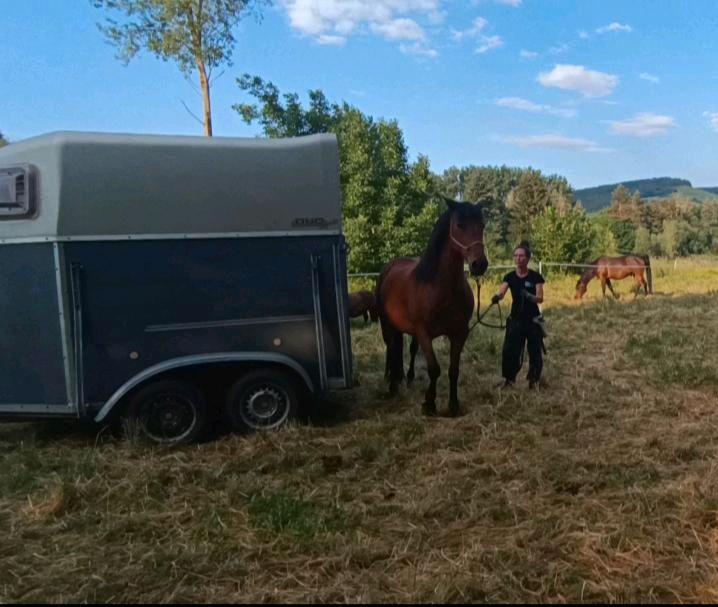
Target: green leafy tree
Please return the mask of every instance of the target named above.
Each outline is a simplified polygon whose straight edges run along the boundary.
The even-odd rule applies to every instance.
[[[267,4],[269,0],[90,0],[94,6],[113,15],[120,14],[119,21],[109,15],[99,27],[110,43],[118,48],[118,57],[126,64],[143,48],[165,61],[175,61],[182,73],[188,76],[196,70],[203,100],[205,136],[212,136],[211,91],[213,71],[223,65],[230,65],[235,40],[233,29],[243,17],[249,13],[259,14],[260,7]]]
[[[585,212],[579,208],[575,208],[565,213],[561,214],[558,209],[552,206],[548,206],[535,218],[532,228],[533,233],[532,244],[539,259],[568,263],[584,263],[591,257],[594,230]]]
[[[8,142],[3,135],[1,131],[0,134],[0,147],[2,147],[8,144]]]
[[[609,210],[609,215],[618,221],[629,221],[636,227],[640,226],[643,214],[643,203],[639,192],[637,191],[632,194],[625,186],[619,185],[613,192],[611,206]]]
[[[603,255],[614,255],[619,251],[616,238],[613,229],[615,222],[605,213],[598,213],[589,217],[592,232],[591,237],[591,249],[590,258],[593,259]]]
[[[706,201],[701,205],[700,214],[701,225],[705,227],[714,227],[718,226],[718,202],[712,201]]]
[[[610,227],[615,239],[617,247],[617,251],[626,254],[634,251],[636,239],[636,233],[637,229],[633,223],[628,220],[620,220],[612,222]]]
[[[647,255],[653,252],[652,247],[651,234],[648,228],[642,226],[636,229],[634,247],[634,251],[639,254]]]
[[[239,103],[232,106],[248,124],[258,121],[267,137],[284,137],[326,132],[336,133],[339,145],[340,169],[345,237],[350,247],[349,266],[351,272],[367,272],[379,270],[385,262],[398,255],[416,255],[422,253],[441,207],[431,199],[437,188],[436,178],[432,175],[427,156],[420,156],[415,163],[410,163],[402,132],[396,121],[375,120],[351,105],[330,103],[320,90],[309,91],[309,106],[304,107],[295,93],[281,94],[276,86],[256,76],[245,75],[237,80],[239,88],[254,98],[255,103]]]
[[[666,220],[663,225],[663,230],[659,237],[660,246],[662,254],[670,258],[676,257],[680,241],[680,234],[678,221],[674,220]]]
[[[545,180],[538,171],[529,170],[522,175],[516,188],[512,190],[508,197],[507,206],[510,212],[511,222],[511,230],[514,240],[525,238],[531,239],[534,220],[551,206],[551,196],[549,187]],[[558,210],[555,215],[559,215]]]

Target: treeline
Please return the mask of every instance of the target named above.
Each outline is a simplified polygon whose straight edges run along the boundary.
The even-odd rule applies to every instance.
[[[611,225],[619,250],[623,250],[670,257],[709,253],[718,253],[718,202],[712,201],[697,204],[679,194],[674,194],[667,198],[645,202],[638,191],[631,193],[626,187],[620,186],[613,191],[611,207],[600,214]]]
[[[629,181],[625,182],[576,190],[575,194],[588,212],[598,211],[609,206],[614,191],[621,185],[632,192],[637,191],[643,198],[658,197],[668,197],[682,187],[692,188],[692,184],[688,180],[665,177]]]
[[[432,173],[427,156],[419,156],[416,162],[409,162],[403,133],[395,120],[374,119],[350,104],[330,102],[321,90],[310,91],[308,105],[303,105],[295,92],[282,94],[274,84],[246,74],[236,82],[255,101],[232,106],[249,123],[259,123],[267,137],[286,137],[333,131],[338,137],[345,236],[350,247],[349,260],[350,272],[375,272],[396,255],[421,255],[434,223],[445,207],[436,194],[483,204],[488,221],[485,239],[491,259],[510,261],[512,248],[524,237],[532,242],[537,258],[566,263],[583,263],[600,255],[634,252],[670,256],[718,251],[718,204],[712,201],[699,206],[679,195],[646,203],[639,193],[620,185],[613,190],[611,208],[590,216],[582,206],[566,178],[527,168],[481,166],[451,167],[440,175]],[[652,184],[651,194],[674,186],[681,180],[659,179]]]

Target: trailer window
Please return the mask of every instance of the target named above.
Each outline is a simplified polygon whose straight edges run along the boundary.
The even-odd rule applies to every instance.
[[[0,168],[0,220],[24,218],[31,216],[34,211],[34,186],[33,173],[28,165],[8,168]]]

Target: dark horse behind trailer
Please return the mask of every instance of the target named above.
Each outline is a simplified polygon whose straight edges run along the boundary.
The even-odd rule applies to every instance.
[[[0,419],[92,418],[99,423],[121,414],[134,421],[146,437],[158,442],[174,443],[195,440],[220,413],[237,430],[251,431],[280,426],[297,414],[304,399],[321,390],[351,387],[352,363],[347,309],[346,250],[342,234],[337,142],[333,134],[278,140],[75,133],[63,132],[33,138],[0,148]]]

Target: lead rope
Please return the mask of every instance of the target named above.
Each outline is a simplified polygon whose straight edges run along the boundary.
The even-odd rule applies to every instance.
[[[480,301],[481,285],[477,277],[475,280],[477,289],[477,300],[476,319],[469,329],[470,333],[476,325],[480,324],[487,327],[497,329],[506,329],[506,325],[504,323],[500,304],[497,302],[496,304],[492,303],[483,313],[480,313]],[[495,304],[498,308],[499,314],[499,325],[496,325],[483,322],[483,319]]]

